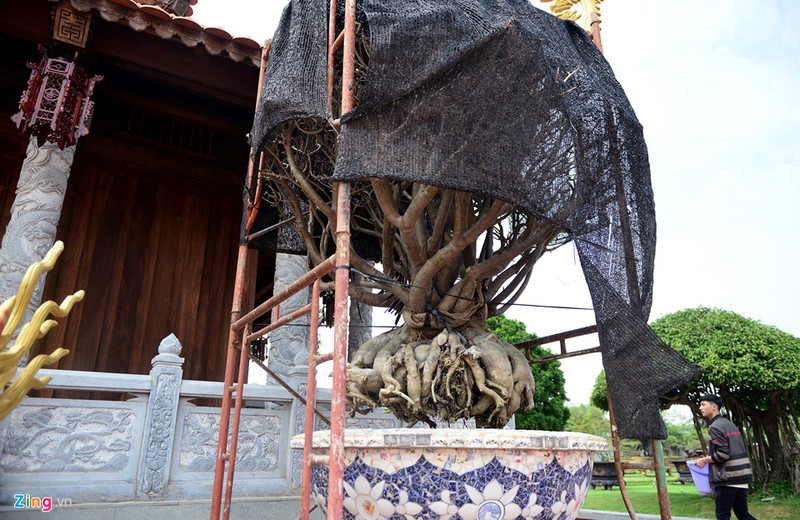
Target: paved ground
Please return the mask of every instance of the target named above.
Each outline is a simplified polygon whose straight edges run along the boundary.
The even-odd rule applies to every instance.
[[[201,520],[210,518],[210,500],[202,501],[179,501],[152,503],[130,502],[107,504],[76,504],[69,507],[55,508],[46,515],[39,510],[17,510],[8,506],[0,506],[0,519],[19,520],[140,520]],[[230,520],[298,520],[300,505],[299,497],[282,497],[273,499],[236,499],[232,505]],[[323,516],[318,510],[311,513],[311,520],[323,520]]]
[[[77,504],[70,507],[55,508],[44,517],[51,520],[202,520],[209,517],[210,501],[182,501],[151,503],[132,502],[108,504]],[[299,497],[283,497],[271,499],[238,499],[233,502],[230,516],[231,520],[298,520],[300,508]],[[8,506],[0,506],[0,519],[19,520],[41,520],[44,514],[38,510],[17,510]],[[629,520],[627,513],[618,513],[582,510],[578,517],[582,520]],[[639,520],[660,520],[660,516],[636,514]],[[311,513],[311,520],[324,520],[322,513],[318,510]],[[696,520],[684,517],[673,517],[673,520]]]

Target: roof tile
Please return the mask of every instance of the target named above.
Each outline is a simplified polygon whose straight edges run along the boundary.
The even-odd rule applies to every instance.
[[[122,23],[137,31],[147,30],[165,39],[176,39],[188,47],[194,47],[201,43],[212,55],[223,55],[237,62],[244,61],[256,66],[260,66],[261,54],[261,44],[250,38],[244,37],[234,37],[226,30],[216,27],[205,27],[188,17],[178,17],[155,5],[138,3],[132,0],[69,0],[75,9],[85,12],[95,10],[106,21]],[[190,0],[190,4],[195,5],[198,0]]]

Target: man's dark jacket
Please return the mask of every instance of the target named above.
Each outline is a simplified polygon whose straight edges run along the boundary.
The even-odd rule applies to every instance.
[[[744,440],[738,428],[730,421],[718,414],[709,424],[709,454],[714,462],[709,467],[709,482],[712,487],[717,487],[735,484],[750,484],[753,478],[751,466],[745,446]]]

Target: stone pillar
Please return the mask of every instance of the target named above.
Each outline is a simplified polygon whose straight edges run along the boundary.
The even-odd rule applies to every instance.
[[[269,368],[302,395],[306,395],[310,333],[308,325],[310,321],[307,315],[270,333],[270,348],[268,362]],[[277,253],[275,272],[274,295],[309,271],[306,256]],[[299,489],[302,470],[302,453],[297,450],[290,450],[290,455],[287,459],[287,468],[288,480],[293,488]],[[284,316],[295,310],[308,304],[310,300],[310,290],[305,288],[280,305],[280,315]],[[299,401],[293,400],[290,423],[290,437],[304,431],[305,415],[305,408]],[[276,384],[268,375],[267,384]],[[288,444],[282,448],[289,450]]]
[[[289,465],[288,472],[290,485],[294,489],[300,489],[302,483],[303,461],[303,455],[302,450],[290,450]],[[293,402],[290,421],[292,436],[301,434],[305,432],[305,407],[302,403],[295,399]],[[292,370],[294,378],[302,378],[303,382],[298,384],[295,389],[303,398],[307,398],[307,376],[308,372],[307,368],[296,367]],[[289,449],[287,445],[284,449]]]
[[[273,371],[288,383],[305,398],[307,387],[309,343],[310,337],[308,317],[303,317],[286,326],[278,328],[270,334],[270,350],[268,364]],[[307,259],[303,256],[278,253],[276,259],[274,293],[279,292],[308,271]],[[371,307],[352,301],[350,311],[351,326],[349,352],[357,348],[371,337],[372,311]],[[302,452],[294,449],[289,459],[288,472],[292,486],[299,489],[302,475]],[[309,303],[311,290],[305,289],[280,305],[280,314],[285,315]],[[292,427],[291,436],[305,432],[305,407],[296,400],[292,407],[291,423]],[[268,378],[269,385],[275,383]]]
[[[348,349],[347,359],[350,360],[361,345],[372,338],[372,307],[352,299],[350,300],[349,316]],[[361,277],[358,273],[351,272],[351,283],[357,283]]]
[[[50,58],[42,47],[39,64],[29,63],[30,75],[27,88],[20,98],[20,111],[10,118],[30,139],[21,171],[10,219],[0,247],[0,302],[15,294],[29,265],[42,259],[54,243],[77,141],[82,136],[88,134],[88,125],[94,105],[90,98],[95,84],[101,77],[88,75],[85,70],[76,64],[78,52],[72,58],[64,57]],[[29,321],[35,308],[40,306],[45,277],[41,277],[34,291],[24,320]],[[22,364],[27,363],[27,355],[22,359]]]
[[[0,301],[4,301],[16,293],[24,275],[30,265],[42,259],[54,243],[76,146],[68,146],[61,150],[57,144],[48,142],[40,146],[33,135],[27,147],[26,157],[23,163],[9,222],[0,246]],[[24,322],[28,322],[41,302],[45,277],[43,275],[37,284],[27,310]]]
[[[296,367],[307,367],[309,350],[309,319],[307,315],[285,326],[281,327],[270,333],[270,347],[268,365],[270,369],[295,388],[301,383],[306,382],[306,377],[293,370]],[[305,256],[278,253],[276,257],[275,280],[273,293],[277,294],[308,271],[307,260]],[[309,304],[310,290],[305,288],[280,305],[280,315],[284,316],[295,310]]]
[[[175,435],[176,424],[182,378],[182,366],[184,359],[179,356],[183,347],[173,333],[161,341],[158,349],[159,354],[152,359],[151,388],[145,420],[143,446],[137,479],[137,488],[136,495],[140,497],[154,497],[162,494],[168,482]]]

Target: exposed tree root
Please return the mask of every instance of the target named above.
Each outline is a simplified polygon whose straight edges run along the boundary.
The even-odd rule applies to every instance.
[[[397,417],[411,424],[421,421],[431,424],[436,417],[448,422],[475,417],[477,427],[501,428],[516,411],[529,409],[533,406],[534,382],[527,360],[518,350],[492,333],[473,326],[468,326],[459,331],[443,331],[432,339],[419,338],[407,325],[371,339],[360,347],[347,369],[348,400],[351,406],[351,413],[367,413],[376,406],[388,407]]]

